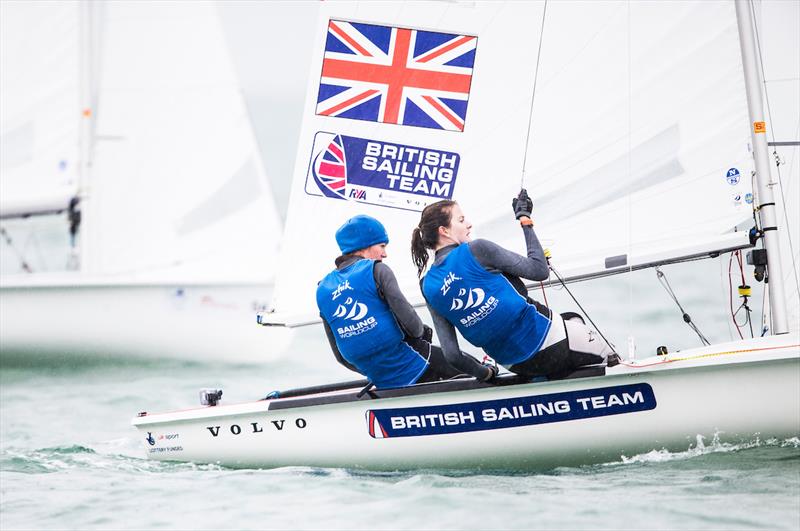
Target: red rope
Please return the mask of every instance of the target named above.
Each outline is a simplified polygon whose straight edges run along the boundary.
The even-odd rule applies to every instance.
[[[735,318],[735,313],[733,308],[732,299],[732,287],[731,272],[734,254],[738,253],[740,251],[736,251],[731,253],[729,261],[728,273],[729,287],[729,302],[731,317],[733,323],[741,340],[743,337],[740,328]]]

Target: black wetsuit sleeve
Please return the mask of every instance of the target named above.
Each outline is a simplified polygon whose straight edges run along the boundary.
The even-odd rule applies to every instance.
[[[400,290],[398,284],[397,280],[391,268],[381,262],[376,262],[374,266],[374,276],[377,287],[380,294],[387,303],[404,333],[408,336],[414,338],[418,338],[422,336],[423,332],[423,324],[419,316]]]
[[[523,226],[523,233],[525,237],[527,252],[527,257],[518,254],[508,250],[488,240],[478,239],[469,244],[472,254],[482,266],[488,270],[495,270],[531,280],[538,281],[546,280],[549,275],[549,270],[543,250],[531,226]]]
[[[336,344],[334,335],[330,326],[328,322],[322,317],[322,322],[324,327],[325,333],[329,343],[331,349],[337,361],[342,365],[351,370],[360,374],[360,371],[344,359]]]
[[[471,356],[460,351],[454,326],[438,313],[429,305],[428,306],[442,349],[448,363],[455,368],[463,373],[471,375],[481,380],[487,379],[491,370],[484,366]]]

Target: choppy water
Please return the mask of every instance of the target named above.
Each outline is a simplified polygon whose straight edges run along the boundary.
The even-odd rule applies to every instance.
[[[234,402],[263,396],[272,389],[349,379],[329,358],[277,361],[256,365],[204,363],[120,361],[73,364],[67,352],[61,362],[34,360],[26,364],[0,357],[0,375],[0,529],[496,529],[800,529],[800,439],[761,441],[730,445],[700,439],[682,452],[659,451],[622,457],[606,464],[576,468],[561,468],[535,473],[487,473],[427,470],[412,472],[382,473],[343,469],[287,468],[271,470],[230,470],[211,465],[168,464],[146,460],[141,438],[129,423],[139,410],[160,411],[196,405],[198,388],[219,386],[225,390],[225,399]],[[643,355],[664,342],[673,350],[697,344],[666,295],[651,289],[649,298],[637,295],[654,283],[652,272],[629,285],[622,280],[604,284],[607,291],[573,288],[612,338],[624,344],[626,328],[634,321],[660,323],[659,328],[645,326],[636,336]],[[706,299],[686,286],[693,274],[677,271],[670,279],[685,305],[712,341],[730,339],[723,315],[727,300]],[[308,337],[301,353],[319,350],[321,337]],[[562,294],[550,293],[550,303],[560,309],[570,309]],[[635,300],[634,319],[623,299]]]

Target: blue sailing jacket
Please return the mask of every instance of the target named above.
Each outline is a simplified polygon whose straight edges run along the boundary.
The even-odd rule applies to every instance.
[[[538,352],[549,330],[551,321],[539,312],[521,296],[501,273],[487,271],[474,257],[468,244],[464,243],[450,252],[439,265],[432,266],[422,283],[423,294],[433,309],[455,326],[470,343],[483,349],[501,365],[510,366],[527,360]]]
[[[403,340],[404,335],[389,306],[380,296],[375,283],[373,270],[375,261],[362,258],[340,271],[334,270],[319,283],[316,294],[318,307],[323,317],[330,326],[342,357],[364,374],[379,388],[408,386],[414,384],[426,370],[428,362],[407,344]]]

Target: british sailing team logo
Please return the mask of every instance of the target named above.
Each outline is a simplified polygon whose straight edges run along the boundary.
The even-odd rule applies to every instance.
[[[148,444],[152,446],[156,444],[156,442],[152,434],[152,432],[147,432],[147,435],[146,440],[148,443]]]
[[[309,195],[409,210],[420,211],[429,203],[452,198],[460,163],[460,154],[431,148],[356,137],[327,132],[316,132],[314,139],[304,191]]]
[[[327,197],[345,199],[347,180],[345,153],[342,143],[341,135],[336,135],[328,144],[326,148],[318,153],[314,159],[312,166],[312,171],[314,179],[322,193]]]

